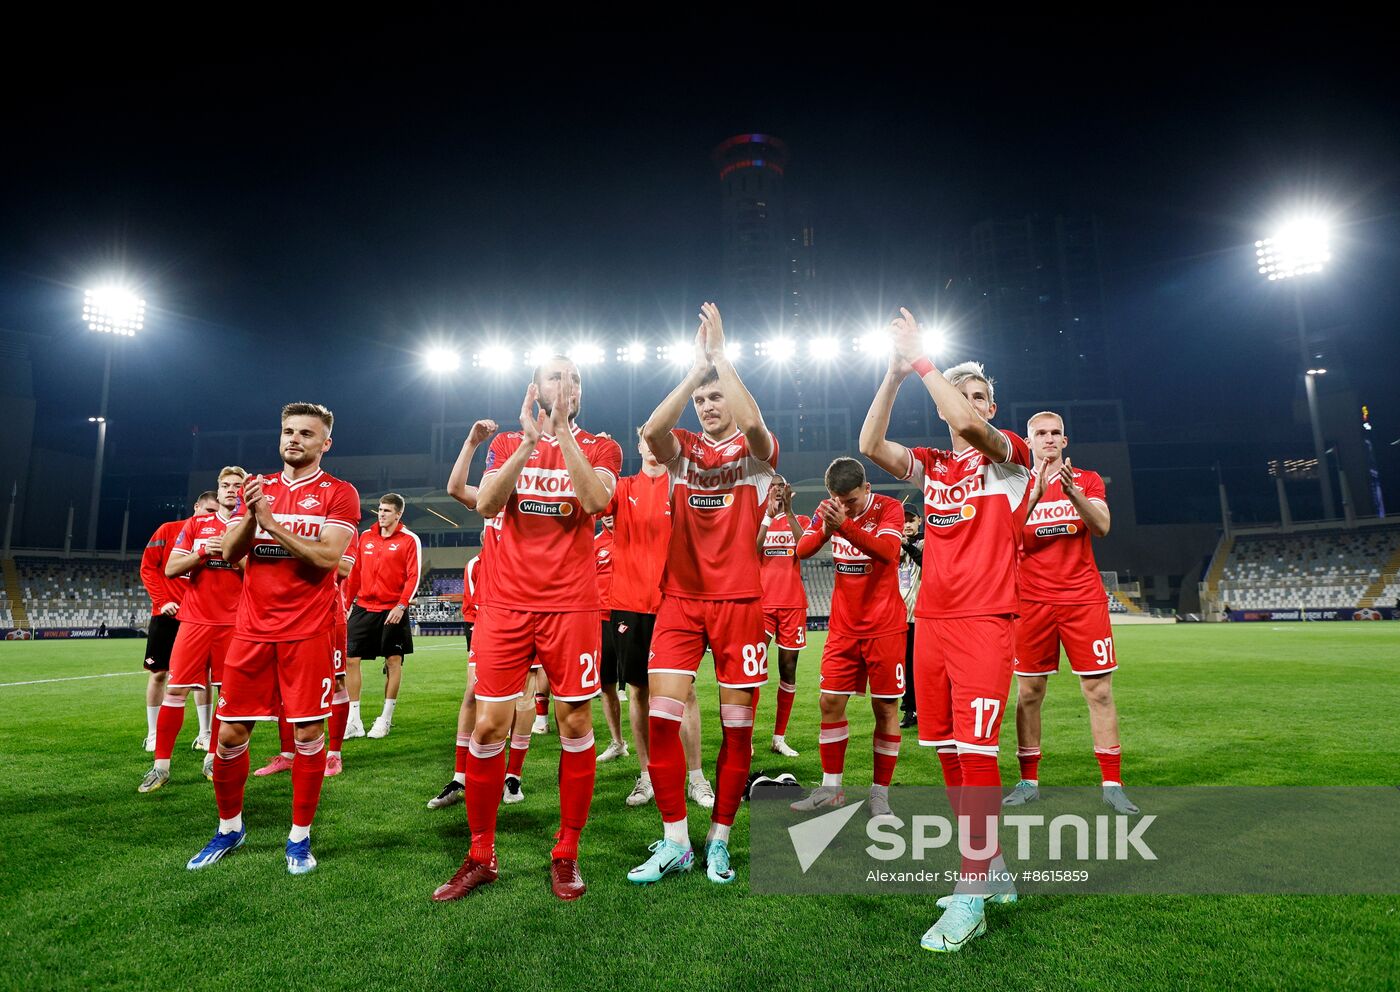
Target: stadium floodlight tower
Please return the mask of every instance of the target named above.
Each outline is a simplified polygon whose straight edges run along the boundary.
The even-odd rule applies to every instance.
[[[1300,356],[1325,520],[1336,516],[1320,421],[1316,391],[1316,377],[1326,372],[1318,367],[1308,345],[1300,277],[1320,273],[1331,258],[1329,225],[1326,220],[1315,216],[1293,218],[1279,225],[1274,234],[1255,242],[1258,272],[1271,282],[1292,281],[1294,307]]]
[[[430,452],[431,460],[434,464],[447,459],[446,432],[446,397],[449,377],[461,368],[461,356],[456,348],[443,344],[433,344],[426,348],[422,354],[423,369],[435,378],[438,392],[439,406],[434,442],[430,447],[436,449]]]
[[[82,317],[90,332],[101,335],[104,353],[104,370],[99,411],[96,417],[89,417],[89,421],[97,424],[97,440],[88,524],[87,550],[95,551],[101,493],[114,337],[133,337],[144,328],[146,301],[136,294],[112,284],[85,290]]]

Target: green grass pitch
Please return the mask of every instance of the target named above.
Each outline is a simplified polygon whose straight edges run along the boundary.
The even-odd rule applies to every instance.
[[[177,748],[171,785],[147,797],[134,791],[147,766],[139,642],[0,643],[0,989],[655,989],[979,989],[1396,988],[1400,981],[1400,897],[1040,897],[989,910],[989,933],[958,955],[925,954],[917,940],[938,913],[925,897],[760,897],[747,891],[747,812],[741,812],[733,839],[739,882],[717,889],[698,871],[645,890],[624,879],[660,832],[655,806],[629,810],[622,801],[637,771],[635,757],[601,767],[580,861],[590,891],[578,904],[559,904],[548,891],[547,866],[556,816],[557,739],[537,737],[525,767],[526,802],[501,810],[500,882],[458,904],[432,905],[427,895],[457,867],[467,845],[463,808],[429,812],[423,804],[448,779],[465,662],[460,638],[422,638],[406,672],[394,732],[384,741],[349,741],[345,775],[327,782],[312,839],[321,867],[303,879],[286,876],[281,852],[290,816],[290,776],[249,780],[245,813],[250,838],[244,850],[204,872],[183,869],[215,827],[212,793],[189,746],[195,721],[191,710]],[[1395,783],[1400,741],[1400,623],[1119,627],[1117,687],[1129,794],[1134,784],[1367,785]],[[1065,674],[1052,681],[1045,711],[1043,783],[1090,785],[1098,780],[1076,680]],[[766,689],[756,727],[756,768],[793,770],[805,784],[818,778],[816,679],[822,635],[801,655],[799,695],[788,737],[802,757],[788,761],[766,752],[777,678]],[[854,701],[847,779],[868,783],[870,714]],[[936,764],[909,733],[895,784],[936,784]],[[719,735],[712,673],[702,679],[706,761],[711,771]],[[261,726],[253,738],[254,768],[276,750],[275,734]],[[1014,734],[1008,719],[1001,762],[1004,780],[1015,781]],[[376,714],[382,681],[369,678],[364,711]],[[692,834],[703,837],[703,811],[692,810]],[[601,747],[607,739],[600,709],[595,719]]]

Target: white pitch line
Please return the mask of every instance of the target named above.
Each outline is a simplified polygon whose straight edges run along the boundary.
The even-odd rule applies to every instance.
[[[0,683],[0,688],[44,684],[83,680],[106,678],[134,675],[143,675],[147,674],[144,670],[140,671],[111,673],[95,675],[38,680],[7,683]]]

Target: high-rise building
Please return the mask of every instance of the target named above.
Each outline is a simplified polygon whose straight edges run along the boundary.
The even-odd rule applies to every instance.
[[[808,291],[816,274],[815,235],[807,210],[791,210],[784,188],[789,152],[785,142],[772,135],[753,133],[734,135],[719,144],[711,154],[722,186],[722,304],[751,322],[777,330],[799,325],[811,302]]]
[[[1027,216],[1017,220],[984,220],[972,229],[966,266],[971,318],[969,330],[977,351],[1002,370],[1001,375],[1016,382],[1017,395],[1047,399],[1112,397],[1112,360],[1105,323],[1100,231],[1093,216]]]

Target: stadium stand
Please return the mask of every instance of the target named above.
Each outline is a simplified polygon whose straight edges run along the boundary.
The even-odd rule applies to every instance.
[[[105,623],[110,627],[144,627],[150,612],[150,604],[140,580],[138,561],[122,562],[87,559],[51,559],[16,557],[14,561],[27,625],[35,628],[56,627],[90,627]]]
[[[1351,608],[1393,603],[1400,584],[1395,575],[1400,567],[1400,525],[1367,529],[1321,530],[1297,533],[1242,534],[1222,545],[1223,564],[1215,563],[1210,571],[1219,573],[1218,583],[1212,591],[1216,600],[1237,609]]]

